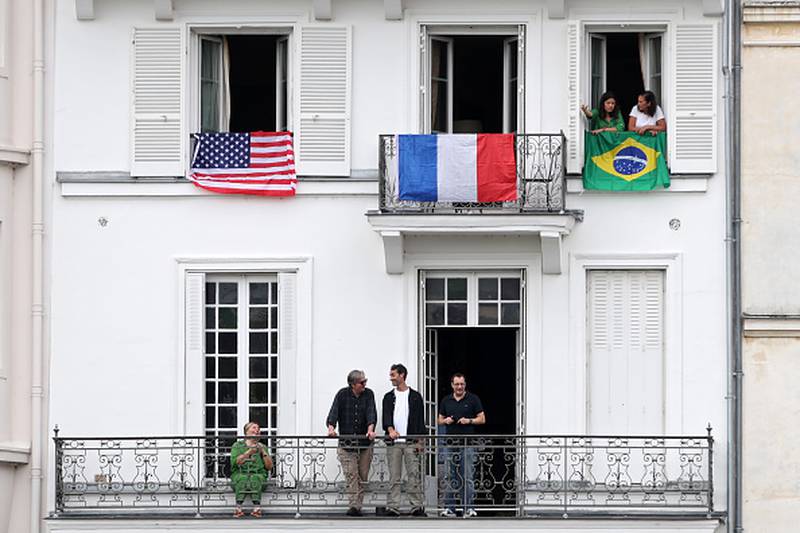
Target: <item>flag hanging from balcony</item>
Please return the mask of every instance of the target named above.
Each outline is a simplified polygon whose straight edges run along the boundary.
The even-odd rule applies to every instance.
[[[440,134],[436,135],[398,135],[398,166],[399,200],[432,202],[488,202],[513,201],[517,199],[517,191],[514,134]]]
[[[604,132],[597,134],[585,133],[585,162],[583,172],[583,183],[585,189],[624,191],[636,191],[653,190],[661,187],[665,188],[670,186],[669,172],[665,160],[666,137],[665,133],[639,135],[632,132]]]
[[[270,196],[293,196],[296,192],[297,181],[295,173],[292,134],[288,132],[262,132],[236,133],[220,132],[194,134],[195,144],[191,168],[188,178],[199,187],[214,192],[228,194],[246,194]]]

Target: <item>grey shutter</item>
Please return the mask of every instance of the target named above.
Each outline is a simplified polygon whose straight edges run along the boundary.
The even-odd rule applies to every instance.
[[[297,274],[293,272],[278,273],[279,315],[280,319],[279,328],[279,373],[281,384],[279,388],[278,415],[277,429],[279,434],[286,435],[296,434],[296,402],[298,392],[296,388],[297,366],[297,301],[298,297],[297,284]]]
[[[583,43],[583,27],[580,21],[569,21],[567,27],[568,72],[567,89],[568,93],[567,124],[567,171],[571,173],[578,173],[582,170],[583,150],[583,124],[580,116],[581,92],[581,63]]]
[[[137,28],[133,29],[132,78],[131,157],[131,175],[136,176],[179,176],[184,174],[183,156],[185,145],[181,119],[182,105],[182,68],[183,46],[182,32],[179,27],[165,28]]]
[[[295,140],[297,171],[298,175],[350,176],[350,164],[351,56],[351,27],[320,24],[300,27],[298,119],[295,124],[297,134]]]
[[[204,370],[205,366],[204,353],[204,325],[205,273],[188,272],[185,278],[184,309],[184,335],[186,410],[186,419],[184,431],[191,435],[204,434]]]

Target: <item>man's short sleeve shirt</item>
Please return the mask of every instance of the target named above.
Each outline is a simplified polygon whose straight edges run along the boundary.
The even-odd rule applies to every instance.
[[[448,426],[447,435],[474,434],[476,430],[475,426],[471,424],[457,424],[458,420],[462,418],[475,419],[479,413],[484,411],[480,398],[476,395],[469,392],[466,392],[464,397],[458,402],[451,393],[441,400],[439,408],[439,414],[445,417],[453,417],[454,423]]]

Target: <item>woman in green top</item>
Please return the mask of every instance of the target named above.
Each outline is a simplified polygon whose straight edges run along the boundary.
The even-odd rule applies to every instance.
[[[591,109],[585,104],[580,107],[585,115],[591,122],[591,132],[595,134],[606,131],[617,132],[621,132],[625,131],[625,127],[624,120],[620,112],[615,95],[611,92],[606,92],[601,97],[597,109]]]
[[[252,517],[261,517],[260,501],[263,489],[269,473],[273,466],[273,462],[268,453],[265,445],[259,442],[260,428],[256,422],[248,422],[244,427],[245,439],[236,441],[231,448],[231,482],[235,492],[236,506],[234,517],[240,517],[244,514],[242,507],[245,497],[250,495],[254,507],[251,513]]]

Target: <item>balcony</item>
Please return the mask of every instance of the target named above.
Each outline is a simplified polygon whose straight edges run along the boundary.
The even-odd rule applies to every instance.
[[[463,437],[421,437],[421,453],[427,516],[420,520],[438,520],[446,490],[459,501],[468,487],[472,487],[478,517],[603,519],[636,516],[643,518],[704,519],[720,515],[714,512],[713,441],[710,431],[705,436],[569,436],[563,435],[477,436],[468,441]],[[216,518],[231,516],[235,497],[229,481],[229,451],[235,437],[157,436],[72,438],[55,437],[55,506],[53,518],[144,518],[167,517]],[[307,436],[263,437],[276,464],[261,498],[266,518],[318,518],[343,517],[349,503],[337,455],[338,438]],[[378,439],[365,491],[364,512],[379,512],[385,508],[390,485],[385,444]],[[448,475],[453,458],[462,457],[468,449],[475,459],[471,485]]]
[[[416,235],[534,235],[540,238],[544,273],[559,274],[562,270],[561,238],[570,232],[576,221],[582,220],[582,212],[567,210],[565,170],[566,156],[566,139],[563,133],[543,134],[519,134],[515,136],[517,176],[517,201],[482,203],[430,202],[405,201],[399,198],[398,157],[396,135],[380,135],[379,140],[379,196],[378,209],[367,213],[368,221],[383,239],[387,273],[392,274],[403,273],[404,237]]]

